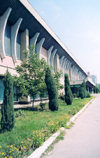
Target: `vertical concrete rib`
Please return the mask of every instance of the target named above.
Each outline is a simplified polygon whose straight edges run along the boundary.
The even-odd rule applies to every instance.
[[[63,66],[63,60],[65,57],[66,56],[62,56],[60,60],[61,69]]]
[[[4,41],[5,31],[8,19],[10,14],[12,10],[11,8],[8,8],[4,14],[0,17],[0,57],[3,58],[4,58],[6,53],[5,52],[5,48]]]
[[[51,46],[47,52],[47,64],[50,65],[50,61],[51,53],[54,47],[55,46]]]
[[[30,40],[30,46],[32,46],[32,45],[36,46],[36,43],[38,38],[40,34],[38,31],[34,36],[34,38],[33,36]]]
[[[19,18],[17,22],[11,27],[11,46],[12,56],[15,63],[17,59],[16,50],[16,45],[17,37],[19,29],[20,26],[23,19],[21,18]]]
[[[37,42],[36,49],[36,54],[37,52],[39,59],[40,57],[41,49],[45,40],[45,38],[42,38],[39,42],[38,44]]]
[[[27,29],[25,29],[25,31],[21,33],[21,60],[24,60],[26,58],[26,54],[25,56],[24,51],[30,51],[29,50],[29,30]],[[29,53],[30,52],[28,52],[28,53]]]
[[[50,64],[53,68],[54,64],[54,58],[57,51],[57,49],[55,49],[52,53],[50,59]]]

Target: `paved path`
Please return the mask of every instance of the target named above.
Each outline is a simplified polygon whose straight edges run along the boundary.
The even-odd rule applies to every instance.
[[[55,144],[53,151],[47,154],[49,155],[43,157],[46,158],[100,158],[100,95],[98,95],[91,105],[87,108],[85,112],[83,112],[75,122],[75,124],[71,129],[67,130],[66,129],[66,134],[64,140],[59,142],[60,143]]]

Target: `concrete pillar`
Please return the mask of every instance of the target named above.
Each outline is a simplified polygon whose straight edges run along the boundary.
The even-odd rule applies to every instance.
[[[0,17],[0,57],[3,59],[5,56],[5,50],[4,41],[5,31],[8,19],[10,14],[12,10],[11,8],[8,8],[4,14]]]
[[[32,44],[35,48],[37,40],[40,34],[40,33],[37,32],[34,36],[34,38],[33,36],[30,40],[30,46],[32,46]]]
[[[51,53],[54,47],[55,46],[51,46],[47,52],[47,64],[50,65],[50,61]]]
[[[72,80],[72,70],[73,66],[72,63],[69,69],[69,73],[70,81]]]
[[[21,60],[24,60],[25,58],[25,56],[24,51],[28,50],[27,51],[29,50],[29,30],[27,28],[23,33],[22,31],[21,38]]]
[[[17,60],[16,47],[17,36],[18,34],[19,28],[21,24],[22,20],[22,18],[19,18],[17,22],[11,27],[11,48],[12,56],[15,63]]]
[[[43,38],[37,43],[36,48],[36,53],[38,54],[39,60],[40,58],[41,49],[45,40],[45,38]]]
[[[52,53],[50,59],[50,64],[54,69],[54,58],[57,51],[57,49],[55,49]]]
[[[57,54],[56,53],[54,60],[54,71],[56,72],[60,70],[59,55]]]

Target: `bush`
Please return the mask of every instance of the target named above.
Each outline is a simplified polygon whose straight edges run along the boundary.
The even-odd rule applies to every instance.
[[[61,94],[59,97],[59,99],[60,99],[64,101],[65,99],[65,95]]]
[[[8,130],[6,131],[11,131],[14,126],[14,112],[13,97],[13,84],[12,77],[8,71],[7,71],[5,76],[4,79],[4,86],[5,88],[4,93],[4,97],[3,104],[1,108],[1,116],[2,114],[1,119],[1,128],[3,131]]]
[[[58,93],[55,81],[51,73],[51,71],[49,67],[48,67],[46,71],[45,81],[47,88],[49,100],[49,109],[52,111],[58,110],[59,103],[58,102]]]
[[[69,75],[65,74],[65,101],[67,105],[71,105],[72,103],[73,98],[72,93],[69,82],[68,76]]]
[[[79,97],[82,99],[86,97],[86,84],[84,80],[80,87],[79,92]]]
[[[87,90],[86,93],[86,98],[90,98],[90,94]]]

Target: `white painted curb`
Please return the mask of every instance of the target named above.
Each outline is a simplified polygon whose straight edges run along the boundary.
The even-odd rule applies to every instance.
[[[88,102],[82,109],[71,118],[70,119],[68,123],[66,124],[69,125],[72,123],[74,123],[74,122],[83,111],[85,111],[85,110],[89,105],[90,104],[93,102],[94,98]]]
[[[55,140],[60,134],[60,132],[65,130],[65,128],[61,127],[63,128],[61,128],[55,133],[46,141],[41,145],[43,146],[41,146],[34,151],[28,158],[40,158],[40,157],[46,150]],[[75,123],[74,122],[83,111],[88,107],[90,103],[92,103],[94,99],[93,99],[89,101],[78,113],[71,118],[67,124],[68,125],[70,125],[71,123]]]
[[[45,151],[55,140],[60,134],[60,132],[66,130],[63,128],[63,127],[59,129],[61,130],[59,130],[51,136],[48,140],[43,143],[43,145],[36,149],[28,158],[40,158],[40,157]]]

